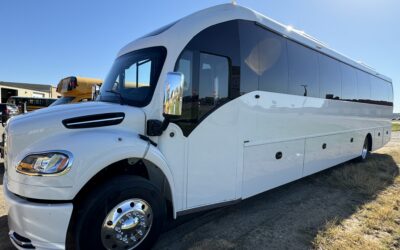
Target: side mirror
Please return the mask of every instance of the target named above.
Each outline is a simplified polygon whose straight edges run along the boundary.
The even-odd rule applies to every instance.
[[[147,120],[147,136],[160,136],[167,128],[169,124],[169,118],[181,116],[182,112],[183,93],[184,81],[184,76],[182,73],[174,72],[168,72],[167,75],[166,80],[164,84],[164,92],[163,111],[164,121],[154,120]]]
[[[164,94],[163,113],[165,117],[172,117],[181,116],[182,114],[183,91],[184,83],[184,74],[177,72],[168,72],[164,86]]]
[[[92,86],[92,101],[94,101],[97,97],[100,91],[100,85],[95,84],[93,85]]]

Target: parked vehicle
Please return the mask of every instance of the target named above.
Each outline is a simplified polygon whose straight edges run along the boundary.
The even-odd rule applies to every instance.
[[[0,111],[1,119],[1,123],[4,124],[6,123],[8,119],[14,116],[19,114],[19,110],[18,109],[15,105],[6,103],[2,103],[1,105],[0,103]]]
[[[95,89],[101,86],[103,80],[99,79],[81,77],[72,76],[64,78],[60,81],[57,87],[57,92],[63,96],[54,102],[50,106],[54,106],[62,104],[82,102],[88,101],[92,101],[93,99]]]
[[[56,106],[12,118],[5,129],[5,159],[6,175],[4,179],[5,196],[9,204],[9,218],[10,236],[13,244],[21,248],[34,247],[42,249],[147,249],[155,242],[167,217],[175,218],[188,213],[231,204],[284,184],[352,159],[366,160],[370,152],[383,146],[390,140],[393,97],[391,79],[328,48],[307,34],[294,30],[244,7],[227,4],[203,10],[162,28],[135,41],[122,48],[101,88],[96,102]]]
[[[8,99],[7,103],[13,104],[14,105],[18,107],[20,113],[24,113],[36,110],[50,106],[51,104],[57,100],[58,99],[48,98],[27,97],[25,97],[13,96]]]

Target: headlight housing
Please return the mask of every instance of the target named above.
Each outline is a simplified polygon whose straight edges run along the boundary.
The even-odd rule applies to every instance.
[[[31,154],[25,157],[16,167],[16,171],[22,174],[34,176],[57,176],[62,175],[68,172],[72,164],[73,158],[71,153],[64,151],[59,151],[55,152],[49,152],[37,153]]]

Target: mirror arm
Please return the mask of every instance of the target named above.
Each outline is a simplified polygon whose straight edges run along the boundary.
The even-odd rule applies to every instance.
[[[165,116],[161,126],[161,134],[166,130],[170,122],[170,120],[168,116]]]
[[[170,120],[168,116],[165,116],[163,121],[150,119],[150,120],[147,121],[147,130],[146,134],[149,136],[161,136],[162,134],[167,128],[170,122]]]

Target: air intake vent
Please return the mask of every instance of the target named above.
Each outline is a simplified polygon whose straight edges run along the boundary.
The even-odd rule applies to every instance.
[[[125,113],[119,112],[116,113],[111,113],[97,114],[77,117],[66,119],[62,121],[63,124],[66,128],[73,129],[90,128],[108,126],[120,124],[124,119],[125,115]]]

